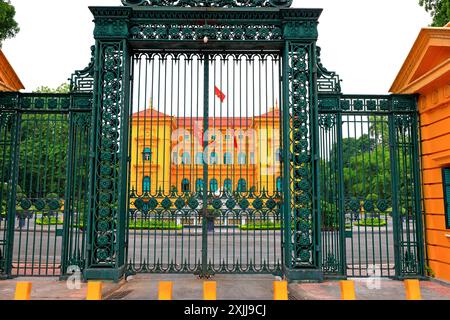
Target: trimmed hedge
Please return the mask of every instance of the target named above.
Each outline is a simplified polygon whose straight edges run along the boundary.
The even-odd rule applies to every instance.
[[[57,217],[50,217],[50,220],[49,217],[45,217],[43,218],[37,218],[36,220],[36,224],[39,225],[62,225],[63,223],[64,222],[60,219],[55,218]]]
[[[140,219],[136,220],[130,221],[129,225],[129,229],[136,229],[157,230],[179,230],[183,229],[183,225],[174,222],[147,220],[141,220]]]
[[[243,230],[280,230],[281,228],[281,223],[269,222],[264,222],[260,223],[251,223],[243,225],[240,225],[239,228]]]
[[[353,226],[357,226],[380,227],[388,225],[385,219],[377,218],[368,218],[357,221],[353,225]]]

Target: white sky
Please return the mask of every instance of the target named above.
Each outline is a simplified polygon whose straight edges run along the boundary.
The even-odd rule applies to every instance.
[[[343,93],[386,93],[398,72],[421,28],[426,26],[431,22],[431,18],[418,4],[417,0],[295,0],[292,7],[313,7],[325,9],[320,19],[318,44],[322,47],[322,61],[325,67],[338,72],[343,80]],[[75,69],[84,69],[90,59],[90,47],[93,43],[92,31],[94,27],[88,5],[121,5],[119,0],[12,0],[17,12],[16,19],[20,25],[21,31],[16,38],[4,41],[3,50],[26,87],[26,91],[31,91],[42,85],[56,87],[67,80]]]

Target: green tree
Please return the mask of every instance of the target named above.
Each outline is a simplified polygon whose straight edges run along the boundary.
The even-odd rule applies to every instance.
[[[9,0],[0,0],[0,48],[3,41],[7,39],[15,36],[20,30],[18,24],[15,20],[15,7],[11,4]]]
[[[17,185],[25,197],[31,199],[44,197],[50,193],[55,193],[62,197],[65,190],[66,169],[68,142],[69,123],[67,115],[63,114],[49,114],[45,113],[41,114],[23,114],[21,120],[19,142],[19,151],[18,176]],[[3,139],[10,142],[5,144],[4,148],[0,154],[0,183],[10,183],[11,170],[12,144],[11,137],[13,130],[13,120],[11,116],[5,113],[0,115],[0,133]],[[56,88],[40,87],[34,92],[39,93],[61,93],[68,92],[69,84],[63,84]]]
[[[426,11],[430,13],[433,19],[431,26],[438,27],[442,27],[446,25],[450,20],[450,0],[419,0],[419,4],[424,7]]]

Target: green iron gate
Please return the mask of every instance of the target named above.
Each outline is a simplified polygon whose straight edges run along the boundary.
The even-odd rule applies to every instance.
[[[119,279],[125,274],[141,272],[185,272],[208,276],[217,273],[264,273],[281,274],[292,280],[322,280],[324,276],[370,276],[415,277],[423,275],[423,241],[420,193],[417,109],[415,96],[350,96],[341,94],[339,79],[335,73],[327,71],[320,62],[320,49],[316,47],[318,19],[322,10],[289,8],[290,1],[179,1],[123,0],[123,7],[92,7],[95,25],[91,65],[73,75],[71,94],[0,93],[0,274],[4,276],[37,275],[66,275],[80,268],[85,279]]]
[[[128,267],[130,272],[201,272],[206,269],[208,274],[238,272],[268,272],[281,274],[282,259],[281,254],[282,218],[280,209],[281,205],[281,127],[279,102],[280,98],[280,56],[278,52],[212,52],[192,53],[139,51],[132,55],[132,87],[133,97],[130,118],[131,137],[130,196],[128,223]]]
[[[404,95],[379,96],[373,95],[340,95],[339,79],[335,74],[327,71],[320,65],[322,77],[318,82],[322,90],[319,96],[320,158],[322,260],[324,272],[329,275],[356,277],[395,277],[399,278],[423,275],[424,267],[422,213],[421,208],[418,118],[416,97]]]
[[[84,262],[84,232],[83,217],[87,217],[87,190],[88,152],[90,129],[90,94],[31,94],[10,93],[1,95],[0,104],[0,142],[1,146],[0,165],[1,178],[0,245],[0,273],[5,276],[61,276],[65,274],[68,266],[82,267]]]

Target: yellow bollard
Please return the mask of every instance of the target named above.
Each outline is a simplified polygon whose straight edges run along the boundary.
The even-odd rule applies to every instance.
[[[102,289],[103,285],[102,282],[94,281],[90,281],[88,282],[87,291],[87,296],[86,300],[102,300]]]
[[[356,300],[355,290],[354,281],[348,280],[342,280],[344,281],[340,281],[341,296],[341,300]]]
[[[169,281],[161,281],[160,283],[159,281],[158,300],[172,300],[172,293],[173,283]]]
[[[30,282],[17,282],[16,287],[14,300],[30,300],[31,291],[32,287],[32,283]]]
[[[203,284],[203,294],[204,300],[215,300],[217,299],[216,288],[217,290],[217,285],[215,281],[205,281]]]
[[[274,300],[288,300],[288,288],[287,281],[274,281]]]
[[[406,291],[406,299],[409,300],[422,300],[421,295],[420,285],[419,280],[404,280],[404,283]]]

